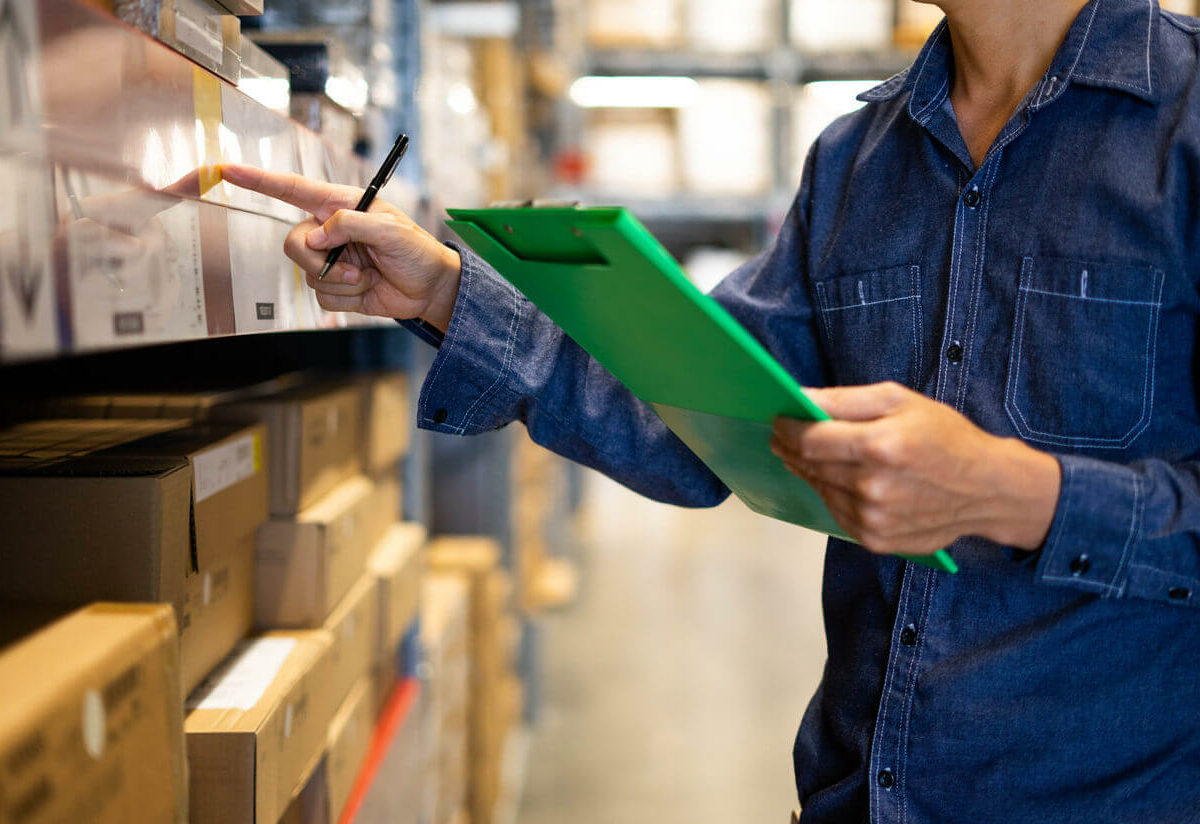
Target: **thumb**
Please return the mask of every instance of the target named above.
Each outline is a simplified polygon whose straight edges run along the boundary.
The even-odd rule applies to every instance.
[[[835,420],[858,421],[868,421],[878,419],[894,412],[907,400],[911,392],[899,384],[888,382],[863,386],[820,388],[805,388],[805,392],[813,402]]]

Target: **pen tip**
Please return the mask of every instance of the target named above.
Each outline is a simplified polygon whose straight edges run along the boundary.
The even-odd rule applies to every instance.
[[[326,276],[332,267],[332,263],[327,262],[323,267],[317,278],[319,281],[324,280]]]

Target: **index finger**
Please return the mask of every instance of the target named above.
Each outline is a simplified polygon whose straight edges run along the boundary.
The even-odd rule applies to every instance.
[[[315,180],[292,173],[275,172],[241,164],[220,164],[221,178],[233,184],[280,200],[315,215],[320,220],[325,221],[338,209],[354,207],[363,193],[354,187],[339,185]]]

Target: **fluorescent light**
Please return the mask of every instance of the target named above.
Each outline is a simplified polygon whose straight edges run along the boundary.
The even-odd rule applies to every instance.
[[[570,99],[579,106],[589,108],[683,108],[694,102],[700,94],[699,83],[688,77],[586,76],[576,79],[569,91]]]

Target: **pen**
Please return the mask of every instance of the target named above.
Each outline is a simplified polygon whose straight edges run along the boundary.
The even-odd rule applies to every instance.
[[[357,212],[366,212],[381,188],[387,184],[398,164],[406,152],[409,144],[409,137],[405,134],[401,134],[397,139],[380,168],[367,187],[355,208]],[[324,265],[317,279],[322,281],[345,250],[346,245],[340,245],[331,250],[328,254]]]

